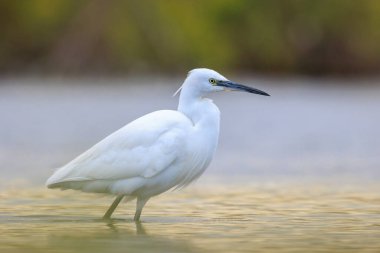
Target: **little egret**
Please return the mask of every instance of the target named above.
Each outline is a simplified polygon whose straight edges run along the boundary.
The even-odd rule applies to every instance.
[[[86,192],[105,193],[114,194],[116,198],[103,217],[108,219],[124,197],[128,200],[137,199],[136,209],[134,220],[139,221],[142,210],[147,201],[152,197],[173,188],[183,188],[200,176],[210,164],[218,143],[220,114],[218,107],[206,96],[213,92],[222,91],[241,91],[268,96],[265,92],[230,81],[215,71],[203,68],[190,71],[183,84],[175,94],[180,93],[178,110],[163,110],[152,112],[133,121],[104,139],[66,165],[58,169],[46,182],[48,188],[72,189]]]

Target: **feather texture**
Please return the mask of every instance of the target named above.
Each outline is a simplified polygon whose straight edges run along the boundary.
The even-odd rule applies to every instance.
[[[58,169],[47,181],[48,188],[60,188],[64,189],[73,188],[90,191],[103,192],[99,188],[106,190],[105,186],[109,186],[116,181],[130,179],[136,177],[145,178],[149,178],[153,177],[169,167],[176,159],[182,153],[186,152],[186,137],[191,130],[192,126],[192,122],[179,111],[164,110],[151,113],[139,118],[115,132],[101,141],[66,165]],[[100,181],[102,182],[96,184],[92,181]]]

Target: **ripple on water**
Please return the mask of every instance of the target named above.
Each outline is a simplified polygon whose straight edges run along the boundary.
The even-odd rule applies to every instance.
[[[227,190],[223,187],[203,188],[194,188],[166,194],[151,200],[144,211],[141,224],[133,222],[134,203],[122,204],[115,214],[113,219],[106,222],[100,218],[112,200],[110,197],[70,192],[49,191],[44,189],[32,189],[3,191],[0,196],[0,252],[49,252],[53,251],[72,252],[116,252],[128,250],[136,252],[149,252],[153,251],[172,252],[249,252],[253,251],[266,252],[322,251],[329,252],[357,252],[357,250],[368,252],[378,252],[380,248],[380,199],[378,191],[352,188],[343,190],[320,187],[311,188],[309,184],[308,188],[296,187],[272,187],[254,186]]]

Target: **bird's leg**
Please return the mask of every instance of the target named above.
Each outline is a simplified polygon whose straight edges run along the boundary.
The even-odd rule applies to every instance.
[[[116,208],[120,202],[124,197],[123,195],[120,195],[116,197],[116,198],[105,214],[103,217],[103,219],[109,219]]]
[[[137,198],[136,209],[135,215],[134,217],[134,221],[139,221],[140,219],[141,214],[142,210],[146,203],[149,199],[150,198]]]
[[[140,221],[135,221],[136,229],[136,234],[141,235],[146,235],[146,233],[145,229]]]

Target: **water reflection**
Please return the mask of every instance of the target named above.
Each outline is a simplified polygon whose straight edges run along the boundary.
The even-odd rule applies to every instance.
[[[133,221],[133,222],[135,225],[135,234],[138,235],[147,235],[146,231],[141,221]],[[119,231],[117,223],[115,219],[106,219],[108,220],[103,220],[107,226],[108,228],[109,226],[110,230],[116,233],[119,233]],[[124,220],[121,221],[125,222]]]
[[[80,225],[83,229],[79,229],[74,227],[72,231],[66,231],[65,233],[51,234],[48,237],[47,249],[58,249],[71,252],[75,252],[79,250],[82,252],[117,252],[121,251],[134,252],[162,252],[198,252],[197,248],[189,242],[185,240],[175,239],[168,237],[157,235],[149,235],[142,223],[126,220],[113,220],[105,222],[100,220],[94,222],[95,226],[86,226]]]
[[[156,199],[152,199],[143,214],[141,223],[133,221],[134,204],[122,204],[116,212],[113,219],[104,221],[101,217],[112,198],[69,192],[62,193],[45,190],[8,191],[0,193],[0,252],[49,252],[53,251],[68,252],[153,252],[252,252],[253,250],[263,252],[323,251],[328,252],[354,252],[358,249],[375,252],[380,249],[380,205],[379,186],[375,185],[364,188],[332,188],[317,184],[304,186],[293,186],[279,185],[270,187],[256,186],[213,187],[209,189],[202,188],[170,193]]]

